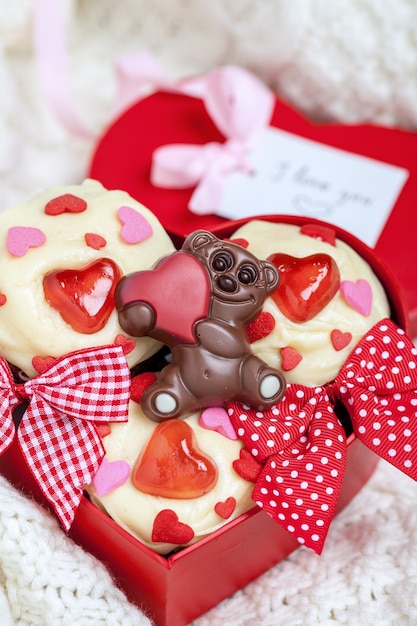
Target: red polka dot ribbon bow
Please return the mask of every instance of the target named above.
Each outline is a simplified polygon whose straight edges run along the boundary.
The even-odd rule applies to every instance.
[[[252,454],[261,464],[253,495],[255,502],[303,544],[317,552],[321,552],[336,505],[343,478],[346,459],[346,433],[335,413],[335,408],[340,402],[347,409],[355,435],[369,448],[417,481],[417,351],[406,335],[391,320],[383,320],[375,325],[354,349],[335,380],[320,387],[312,388],[296,384],[288,385],[281,403],[265,411],[256,411],[238,403],[231,403],[228,407],[230,418],[238,435]]]
[[[14,408],[24,400],[29,403],[17,429],[17,437],[24,458],[45,496],[54,508],[65,529],[69,530],[82,495],[83,486],[91,482],[104,456],[104,449],[95,424],[127,420],[130,391],[130,372],[122,349],[119,345],[83,350],[66,355],[55,362],[47,371],[23,384],[15,385],[7,362],[0,356],[0,408],[2,419],[0,430],[0,454],[4,452],[12,442],[16,434],[12,413]]]

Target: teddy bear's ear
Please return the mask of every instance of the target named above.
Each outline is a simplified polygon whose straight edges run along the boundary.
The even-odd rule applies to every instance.
[[[219,240],[212,233],[202,230],[194,231],[194,232],[187,236],[182,247],[185,250],[196,251],[202,247],[208,244]]]
[[[279,273],[275,265],[268,261],[263,261],[262,264],[264,271],[267,285],[267,289],[268,293],[272,292],[278,287],[279,281]]]

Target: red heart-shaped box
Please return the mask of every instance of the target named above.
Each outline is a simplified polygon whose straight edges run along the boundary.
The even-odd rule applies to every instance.
[[[206,144],[210,141],[224,142],[225,138],[215,126],[200,99],[175,93],[158,92],[138,102],[113,123],[98,143],[90,168],[89,175],[100,181],[108,188],[125,190],[155,213],[168,231],[181,237],[198,228],[212,229],[224,223],[223,219],[215,215],[198,216],[190,212],[187,208],[193,189],[164,189],[153,186],[150,181],[152,155],[155,149],[162,145],[174,143]],[[378,254],[389,264],[402,286],[409,311],[412,337],[417,336],[417,265],[414,252],[417,229],[417,213],[414,209],[417,201],[417,134],[401,130],[368,125],[314,124],[277,98],[270,124],[285,131],[350,152],[403,168],[409,171],[409,177],[402,190],[375,247]]]
[[[83,496],[70,533],[74,540],[107,564],[115,578],[131,600],[137,603],[152,619],[157,626],[184,626],[278,563],[298,547],[297,541],[261,510],[255,507],[207,537],[192,545],[167,556],[161,556],[142,544],[108,517]],[[354,436],[349,435],[346,470],[336,512],[340,512],[363,487],[372,474],[378,462],[378,457]],[[390,301],[392,318],[408,331],[406,309],[397,281],[370,248],[345,231],[335,228],[337,236],[357,250],[371,265],[385,287]],[[0,458],[0,472],[44,504],[46,503],[21,454],[16,440]],[[212,229],[221,238],[229,237],[245,220],[224,223]],[[268,216],[267,220],[302,225],[305,218],[279,216]],[[323,227],[324,223],[317,220],[307,220]]]

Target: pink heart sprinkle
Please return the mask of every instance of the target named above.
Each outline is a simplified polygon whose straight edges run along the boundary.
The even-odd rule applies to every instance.
[[[368,316],[370,314],[372,307],[372,289],[368,281],[364,279],[359,279],[355,282],[347,280],[340,282],[340,290],[344,298],[349,305],[364,316]]]
[[[122,460],[110,462],[105,456],[100,466],[93,479],[93,483],[97,493],[99,496],[103,496],[109,493],[125,483],[129,477],[130,473],[130,468],[129,464]]]
[[[199,420],[199,425],[204,428],[215,431],[229,439],[234,440],[238,438],[226,410],[221,407],[211,407],[204,410],[201,414]]]
[[[148,222],[140,213],[128,206],[121,206],[118,211],[118,216],[122,224],[120,234],[123,241],[128,244],[136,244],[152,236],[153,232],[151,225]]]
[[[30,248],[34,248],[42,246],[46,240],[46,236],[40,229],[32,227],[21,227],[17,226],[9,228],[7,235],[6,246],[8,251],[12,256],[21,257],[25,255]]]

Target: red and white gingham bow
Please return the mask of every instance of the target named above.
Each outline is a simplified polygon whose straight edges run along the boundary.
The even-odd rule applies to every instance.
[[[303,544],[317,552],[321,552],[336,505],[344,474],[346,459],[346,434],[334,411],[336,405],[341,402],[348,411],[355,435],[369,448],[417,481],[417,351],[408,337],[390,320],[386,319],[376,324],[356,346],[335,380],[320,387],[312,388],[296,384],[288,385],[285,395],[279,404],[265,411],[257,411],[238,403],[231,403],[228,407],[229,415],[238,435],[252,454],[262,465],[253,493],[254,501]]]
[[[121,346],[109,346],[82,350],[68,354],[56,361],[47,371],[23,384],[15,385],[7,362],[0,356],[0,406],[1,416],[0,439],[0,455],[9,447],[16,433],[12,415],[13,409],[24,399],[28,404],[17,431],[18,441],[24,458],[46,498],[53,506],[65,529],[69,530],[82,495],[83,487],[92,481],[104,455],[103,445],[94,423],[118,422],[127,420],[130,391],[130,372]]]

